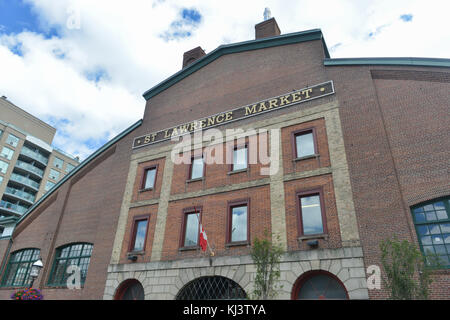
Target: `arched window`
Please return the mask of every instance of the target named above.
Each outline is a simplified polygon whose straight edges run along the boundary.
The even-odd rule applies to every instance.
[[[83,285],[86,279],[88,269],[91,255],[93,249],[93,245],[89,243],[76,243],[63,246],[56,249],[55,259],[53,263],[52,270],[48,282],[49,286],[67,286],[67,278],[73,273],[67,273],[67,268],[72,265],[78,266],[80,273],[80,284]]]
[[[23,287],[31,285],[31,280],[29,276],[31,269],[32,264],[39,259],[40,249],[32,248],[24,249],[11,253],[10,257],[4,277],[3,276],[2,286],[14,286]]]
[[[450,197],[446,197],[420,204],[412,207],[411,209],[418,238],[422,252],[426,255],[436,255],[439,259],[439,264],[444,267],[450,267]]]
[[[201,277],[191,281],[180,290],[176,297],[177,300],[210,300],[233,299],[246,299],[246,293],[237,283],[230,279],[219,276],[207,276],[205,277]]]
[[[306,273],[297,279],[292,292],[292,299],[348,299],[348,295],[344,286],[338,278],[328,272],[322,271],[312,271],[307,273]]]
[[[144,300],[145,294],[144,295],[144,290],[142,285],[138,280],[134,279],[128,279],[121,283],[121,284],[117,290],[114,299],[117,300]]]

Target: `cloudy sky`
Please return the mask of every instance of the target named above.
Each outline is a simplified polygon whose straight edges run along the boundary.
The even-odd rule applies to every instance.
[[[317,28],[322,30],[332,58],[347,57],[382,57],[389,56],[450,58],[450,25],[448,14],[450,7],[448,0],[347,0],[270,0],[264,1],[156,0],[0,0],[0,95],[4,95],[15,104],[57,128],[54,145],[83,159],[143,116],[145,102],[142,93],[181,69],[182,53],[199,45],[208,53],[223,44],[254,39],[254,25],[262,21],[265,7],[269,7],[283,34]]]

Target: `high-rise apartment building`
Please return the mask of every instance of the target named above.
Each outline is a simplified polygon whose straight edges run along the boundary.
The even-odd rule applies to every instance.
[[[52,141],[56,132],[56,129],[13,104],[3,95],[0,99],[0,219],[0,236],[8,235],[16,220],[26,212],[30,206],[57,183],[65,175],[78,165],[79,159],[51,146]]]

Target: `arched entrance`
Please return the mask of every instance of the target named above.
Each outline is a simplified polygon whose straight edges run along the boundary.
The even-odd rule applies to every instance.
[[[246,293],[237,283],[230,279],[220,276],[205,276],[193,280],[186,284],[178,293],[175,300],[210,300],[233,299],[246,299],[247,297]]]
[[[348,294],[342,282],[334,275],[328,272],[320,270],[322,271],[310,271],[300,276],[296,281],[293,287],[291,298],[295,300],[300,299],[349,299]]]
[[[135,279],[128,279],[121,283],[116,291],[116,293],[114,299],[117,300],[144,300],[145,296],[143,287],[141,283],[137,280]]]

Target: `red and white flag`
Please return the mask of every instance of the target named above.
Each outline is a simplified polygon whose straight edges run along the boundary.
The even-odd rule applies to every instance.
[[[200,232],[199,243],[202,250],[202,251],[206,251],[207,247],[207,236],[205,231],[201,223],[200,226]]]

